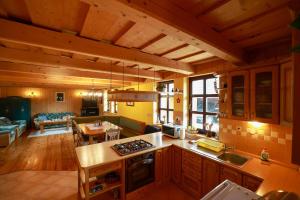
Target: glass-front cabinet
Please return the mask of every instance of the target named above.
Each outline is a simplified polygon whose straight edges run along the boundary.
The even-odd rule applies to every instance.
[[[271,66],[269,67],[259,68],[251,70],[251,93],[250,91],[251,104],[250,108],[251,112],[250,116],[252,120],[258,121],[266,123],[279,123],[279,72],[277,66]]]
[[[230,118],[235,119],[245,120],[249,119],[249,72],[247,71],[235,71],[237,72],[233,72],[229,73],[228,78],[228,98],[229,103],[228,110],[228,114]]]

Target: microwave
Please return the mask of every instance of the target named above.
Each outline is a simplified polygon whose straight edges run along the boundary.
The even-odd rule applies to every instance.
[[[182,126],[181,125],[167,124],[163,124],[162,127],[162,133],[167,136],[170,137],[175,138],[179,138],[180,136],[180,132],[182,128]]]

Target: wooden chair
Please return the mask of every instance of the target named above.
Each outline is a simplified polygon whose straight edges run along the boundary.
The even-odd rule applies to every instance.
[[[81,129],[77,123],[75,123],[76,128],[77,132],[77,146],[82,146],[87,145],[89,144],[88,139],[85,139],[84,137]]]
[[[105,141],[109,141],[116,140],[120,138],[120,129],[110,129],[106,131],[105,137]]]

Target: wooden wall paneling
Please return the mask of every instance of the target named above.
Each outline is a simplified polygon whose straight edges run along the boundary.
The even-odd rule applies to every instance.
[[[130,48],[139,48],[146,43],[161,34],[158,30],[150,26],[145,26],[145,25],[140,23],[136,23],[125,33],[116,41],[115,42],[116,45],[118,45]]]
[[[0,26],[3,27],[2,31],[0,33],[0,39],[6,41],[13,41],[17,43],[28,44],[34,46],[68,52],[72,53],[88,55],[94,57],[99,57],[119,61],[132,62],[138,64],[147,64],[160,67],[165,69],[169,71],[176,71],[180,73],[189,74],[193,74],[193,67],[188,64],[168,59],[154,55],[145,53],[135,49],[130,49],[117,46],[113,45],[103,42],[98,42],[87,39],[82,38],[68,34],[59,33],[54,31],[47,30],[27,25],[0,19]]]
[[[281,76],[280,85],[280,123],[284,125],[287,125],[292,126],[293,118],[293,85],[294,81],[293,78],[294,78],[293,73],[293,66],[292,62],[287,62],[289,63],[285,63],[280,66],[280,78]]]
[[[253,37],[254,36],[263,34],[266,32],[274,30],[288,25],[291,21],[288,9],[286,8],[282,8],[263,17],[258,20],[250,21],[239,26],[234,28],[223,31],[222,34],[224,36],[235,42],[249,38]],[[274,23],[274,19],[276,19],[276,23]]]
[[[31,21],[31,18],[26,6],[25,2],[22,0],[2,0],[4,1],[0,1],[0,6],[4,11],[5,12],[7,17],[17,18],[18,19],[29,22]]]
[[[86,17],[84,24],[80,33],[80,35],[86,37],[97,40],[102,40],[113,41],[120,31],[126,27],[129,22],[129,20],[119,17],[109,12],[109,11],[90,6],[89,10]],[[95,19],[99,19],[100,20],[95,20]]]
[[[216,3],[215,1],[205,0],[173,0],[172,2],[177,6],[183,9],[188,12],[189,12],[195,16],[199,16],[200,15],[205,11],[215,5]],[[220,0],[222,1],[224,0]]]
[[[87,10],[88,12],[89,5],[79,1],[69,0],[50,0],[52,1],[44,0],[25,0],[25,2],[31,17],[32,23],[41,26],[53,29],[60,30],[67,30],[77,32],[79,32],[81,29],[86,16]]]
[[[250,1],[231,0],[216,9],[206,13],[206,15],[200,17],[200,19],[211,25],[213,27],[220,31],[225,29],[225,28],[229,27],[246,20],[252,17],[266,12],[272,9],[286,5],[289,1],[275,0],[262,0],[254,2]]]

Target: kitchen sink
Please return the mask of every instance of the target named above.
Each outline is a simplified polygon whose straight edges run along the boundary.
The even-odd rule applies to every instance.
[[[217,158],[224,161],[238,166],[242,166],[244,164],[248,161],[248,158],[242,156],[234,153],[226,153],[228,152],[224,153],[218,156]]]

